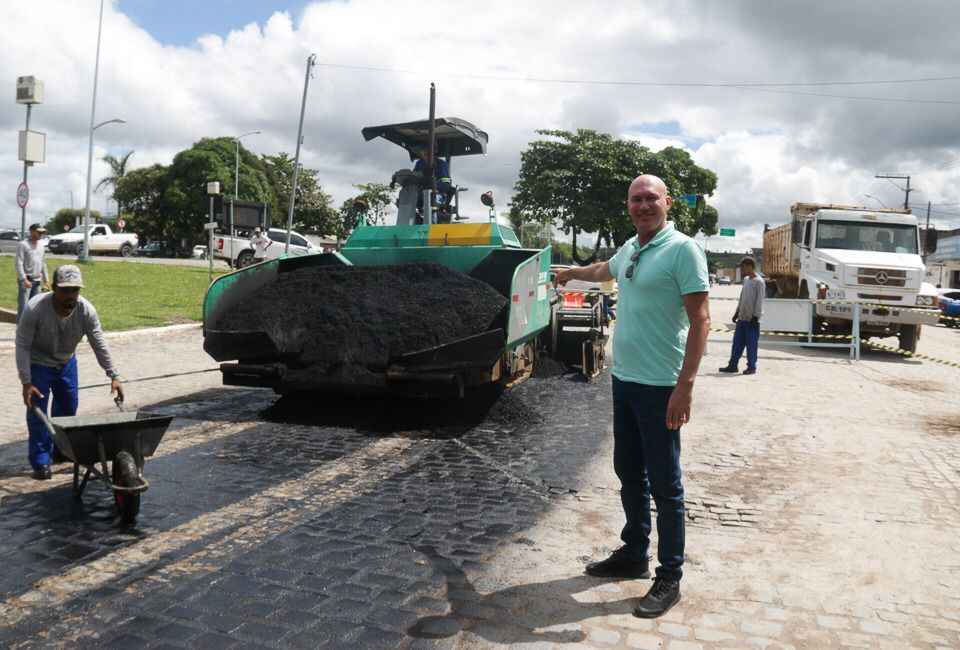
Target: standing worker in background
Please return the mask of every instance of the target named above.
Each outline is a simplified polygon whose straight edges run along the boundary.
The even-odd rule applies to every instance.
[[[747,353],[747,367],[742,373],[746,375],[756,374],[760,329],[760,321],[763,315],[763,305],[766,287],[765,282],[755,271],[755,259],[746,255],[737,264],[742,273],[742,288],[737,308],[732,320],[736,325],[729,364],[718,371],[724,373],[737,373],[739,361],[745,348]]]
[[[264,235],[259,227],[254,230],[254,235],[251,239],[251,245],[254,251],[254,257],[255,263],[260,263],[266,260],[267,256],[267,249],[272,245],[273,241],[268,237]]]
[[[42,285],[49,285],[49,273],[44,259],[45,249],[40,240],[46,231],[38,222],[29,226],[29,238],[19,243],[16,252],[15,266],[18,282],[18,300],[17,321],[18,323],[25,306],[30,299],[40,292]]]
[[[679,601],[685,543],[684,500],[680,463],[680,427],[690,420],[694,382],[709,332],[708,277],[705,253],[691,238],[676,231],[666,219],[672,200],[662,179],[646,174],[634,179],[628,191],[628,211],[637,232],[610,261],[561,271],[555,278],[559,286],[573,279],[601,282],[617,278],[619,289],[617,322],[613,343],[613,407],[614,467],[621,484],[621,501],[627,521],[620,535],[624,544],[605,560],[586,565],[588,575],[610,578],[649,578],[648,561],[651,527],[651,493],[657,507],[658,565],[653,586],[634,608],[634,615],[645,619],[661,616]]]
[[[78,405],[78,381],[75,351],[83,337],[87,336],[99,363],[111,380],[111,394],[115,392],[123,399],[124,391],[116,368],[106,345],[97,312],[91,303],[78,295],[84,285],[79,268],[73,265],[62,265],[54,271],[53,291],[29,300],[16,332],[16,364],[22,387],[22,399],[27,408],[27,422],[29,435],[28,456],[36,480],[50,479],[50,464],[60,453],[45,425],[33,411],[34,403],[46,413],[49,395],[53,393],[51,416],[75,416]]]

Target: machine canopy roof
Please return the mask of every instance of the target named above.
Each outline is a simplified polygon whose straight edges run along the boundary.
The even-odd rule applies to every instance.
[[[488,134],[466,121],[455,117],[435,118],[435,138],[438,155],[442,157],[482,154],[486,153]],[[429,124],[429,119],[404,123],[362,128],[362,134],[367,142],[379,136],[406,149],[409,153],[411,161],[419,158],[419,150],[427,145]]]

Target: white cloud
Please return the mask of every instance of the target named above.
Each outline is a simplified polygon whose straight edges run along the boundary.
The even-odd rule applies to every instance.
[[[723,225],[737,228],[737,238],[723,243],[742,248],[759,244],[762,224],[785,221],[791,203],[801,200],[862,201],[865,192],[896,202],[897,190],[872,178],[879,171],[911,171],[918,201],[957,202],[956,170],[935,170],[936,162],[960,155],[960,131],[951,105],[881,103],[731,89],[552,83],[524,79],[737,83],[950,76],[958,47],[949,29],[937,29],[907,48],[891,3],[874,2],[847,9],[825,1],[805,3],[802,13],[778,3],[755,11],[756,3],[732,3],[729,12],[694,2],[477,2],[459,2],[451,14],[426,1],[357,0],[312,3],[297,17],[277,12],[263,24],[237,25],[233,31],[201,37],[191,48],[161,45],[108,1],[104,21],[96,120],[124,117],[127,123],[97,130],[93,181],[108,173],[99,156],[134,149],[134,166],[163,163],[201,137],[263,131],[243,141],[255,153],[293,152],[307,55],[317,51],[321,65],[316,67],[310,87],[302,161],[320,171],[321,182],[338,203],[352,194],[351,183],[384,180],[408,162],[402,150],[382,142],[363,143],[362,126],[426,117],[429,82],[438,86],[438,114],[467,118],[490,134],[489,155],[454,161],[454,180],[472,189],[464,198],[465,209],[481,216],[480,192],[492,188],[503,206],[510,194],[523,148],[543,128],[594,128],[622,135],[638,124],[678,122],[680,135],[639,137],[648,147],[687,146],[697,162],[718,172],[719,186],[714,198]],[[46,82],[46,102],[34,109],[33,129],[47,132],[47,162],[30,169],[31,199],[27,219],[39,219],[83,198],[98,1],[94,0],[9,0],[0,4],[0,82],[8,84],[8,100],[0,104],[0,225],[20,224],[13,191],[22,175],[15,144],[26,110],[12,102],[15,77],[32,73]],[[787,91],[959,100],[954,82],[860,87],[791,88]],[[954,25],[960,12],[952,3],[925,3],[911,8],[909,21],[926,25]],[[815,24],[833,34],[829,47],[811,47],[797,36],[812,33]],[[789,25],[777,23],[778,11],[790,12]],[[96,195],[92,206],[103,210],[105,198]]]

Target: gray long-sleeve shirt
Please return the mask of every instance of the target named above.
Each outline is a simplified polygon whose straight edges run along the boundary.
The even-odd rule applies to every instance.
[[[57,367],[69,361],[81,340],[86,335],[100,365],[111,379],[117,378],[119,374],[107,348],[96,309],[84,297],[79,297],[76,306],[68,316],[62,318],[55,312],[52,301],[53,293],[47,292],[34,297],[26,305],[19,321],[16,334],[16,360],[19,377],[22,384],[32,383],[30,365],[35,364]]]
[[[765,281],[759,275],[752,278],[744,276],[743,281],[742,288],[737,308],[738,320],[743,321],[749,321],[753,318],[761,319],[763,315],[763,305],[765,294]]]
[[[21,242],[17,247],[16,254],[15,264],[18,282],[22,284],[24,277],[30,278],[32,282],[34,279],[41,278],[44,283],[49,282],[49,276],[46,264],[44,258],[45,250],[43,244],[28,239]]]

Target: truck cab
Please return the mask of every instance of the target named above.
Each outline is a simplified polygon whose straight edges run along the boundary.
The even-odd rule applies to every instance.
[[[775,297],[809,298],[817,300],[815,328],[836,332],[850,333],[854,308],[860,311],[860,332],[862,336],[899,336],[901,349],[914,353],[921,325],[937,323],[937,296],[935,288],[925,281],[925,269],[922,257],[917,219],[909,210],[877,209],[829,204],[798,203],[792,207],[792,223],[764,232],[765,256],[763,272],[776,283]]]

